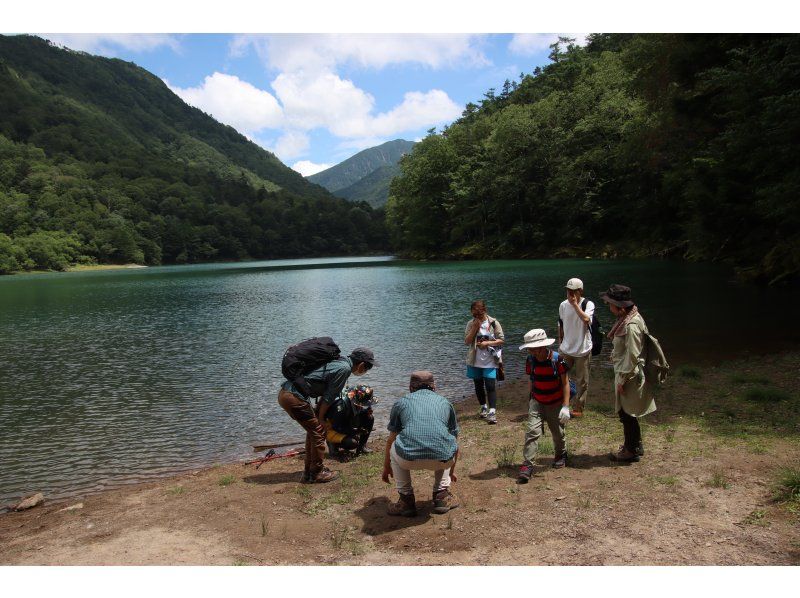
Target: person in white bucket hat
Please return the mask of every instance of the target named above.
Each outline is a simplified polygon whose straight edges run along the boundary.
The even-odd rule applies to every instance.
[[[544,329],[532,329],[524,335],[524,344],[520,346],[520,350],[527,350],[526,373],[529,377],[529,413],[523,451],[523,462],[518,475],[518,483],[527,483],[532,475],[538,446],[538,442],[544,431],[544,423],[547,423],[552,435],[555,450],[553,468],[565,467],[567,458],[565,432],[565,425],[570,417],[569,411],[570,391],[568,372],[569,367],[557,353],[548,348],[554,343],[556,339],[548,338]]]

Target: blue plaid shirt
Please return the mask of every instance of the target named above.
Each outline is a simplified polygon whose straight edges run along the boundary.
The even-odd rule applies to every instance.
[[[458,446],[456,439],[459,431],[454,408],[448,400],[435,392],[426,389],[422,389],[405,396],[393,404],[387,429],[398,434],[394,444],[397,455],[408,461],[432,459],[445,462],[454,457]]]

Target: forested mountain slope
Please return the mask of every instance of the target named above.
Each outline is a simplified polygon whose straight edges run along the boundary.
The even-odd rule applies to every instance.
[[[393,180],[386,215],[395,246],[404,254],[419,257],[505,257],[570,255],[625,256],[671,255],[692,260],[719,260],[735,265],[743,278],[771,283],[798,279],[800,264],[800,172],[797,141],[800,137],[800,35],[596,34],[584,49],[564,40],[552,47],[551,63],[516,82],[507,81],[500,93],[490,89],[478,104],[468,104],[461,118],[439,134],[430,134],[399,162],[403,173]]]
[[[360,253],[386,249],[382,215],[365,204],[354,204],[332,196],[280,162],[275,156],[199,110],[185,104],[160,79],[134,64],[59,48],[32,36],[0,36],[0,272],[37,267],[61,269],[74,262],[142,262],[152,264],[211,260]]]
[[[392,179],[400,173],[400,169],[399,164],[388,164],[378,168],[349,186],[334,192],[335,195],[349,200],[355,202],[363,201],[375,208],[384,207],[388,200],[389,189]]]
[[[401,157],[413,148],[415,142],[398,139],[362,151],[332,167],[308,177],[308,180],[321,185],[336,195],[354,201],[364,201],[375,207],[383,206],[386,202],[390,181],[399,171],[397,165]]]

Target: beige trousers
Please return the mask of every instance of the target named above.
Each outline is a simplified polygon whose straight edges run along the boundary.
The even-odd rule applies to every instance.
[[[574,398],[574,408],[579,411],[583,411],[585,407],[588,394],[589,376],[589,368],[591,356],[591,352],[586,355],[581,357],[575,357],[568,355],[563,355],[563,359],[569,367],[569,379],[575,381],[576,387],[576,394]]]
[[[431,460],[423,460],[409,461],[402,458],[396,453],[394,443],[390,450],[390,462],[393,475],[395,479],[397,491],[404,495],[413,494],[413,488],[411,478],[411,470],[430,470],[434,471],[434,478],[433,493],[449,488],[451,483],[450,470],[454,464],[454,459],[446,462]]]

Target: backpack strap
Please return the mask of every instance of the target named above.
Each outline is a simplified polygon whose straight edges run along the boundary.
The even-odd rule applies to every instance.
[[[584,298],[581,303],[581,310],[585,312],[589,301],[588,298]],[[590,328],[591,328],[594,318],[594,316],[591,316],[589,322],[585,324]]]
[[[554,375],[560,380],[560,377],[558,373],[557,366],[557,362],[559,358],[559,354],[555,351],[551,351],[551,364],[553,368]]]

